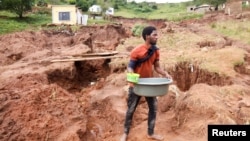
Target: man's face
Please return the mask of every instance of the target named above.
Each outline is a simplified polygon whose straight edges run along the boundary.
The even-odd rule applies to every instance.
[[[152,45],[156,45],[158,37],[157,31],[155,29],[148,37],[149,43]]]

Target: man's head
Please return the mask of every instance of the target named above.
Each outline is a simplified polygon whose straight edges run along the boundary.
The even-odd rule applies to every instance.
[[[153,26],[148,26],[144,28],[142,32],[142,36],[144,40],[152,45],[155,45],[157,42],[158,36],[156,28]]]

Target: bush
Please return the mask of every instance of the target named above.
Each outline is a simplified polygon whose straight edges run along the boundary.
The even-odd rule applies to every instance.
[[[69,2],[68,0],[69,4],[73,5],[76,4],[76,0],[69,0]]]
[[[51,15],[51,9],[44,7],[46,8],[39,8],[37,12],[35,13],[40,14],[46,14]]]
[[[44,0],[40,0],[37,2],[37,6],[43,7],[47,7],[48,3]]]
[[[148,13],[152,11],[150,8],[144,7],[146,8],[135,8],[134,11],[142,13]]]
[[[153,5],[152,8],[153,9],[155,10],[158,9],[157,5]]]
[[[81,1],[77,3],[77,6],[80,7],[83,12],[87,12],[89,10],[89,6],[88,2],[84,1]]]
[[[132,28],[132,32],[133,36],[141,36],[142,31],[145,26],[143,25],[136,25]]]

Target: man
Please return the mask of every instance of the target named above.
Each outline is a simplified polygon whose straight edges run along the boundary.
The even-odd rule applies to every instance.
[[[142,36],[145,42],[144,44],[138,46],[131,51],[130,57],[130,61],[128,67],[128,73],[136,73],[140,74],[140,78],[146,78],[153,77],[153,65],[155,71],[163,76],[171,79],[171,76],[160,67],[159,59],[160,55],[159,49],[156,46],[158,36],[156,28],[152,26],[148,26],[144,28],[142,32]],[[120,141],[126,141],[130,128],[133,116],[134,113],[141,97],[142,96],[136,95],[133,91],[133,83],[129,83],[128,101],[127,106],[128,104],[128,107],[125,118],[124,129],[124,133],[121,138]],[[163,140],[163,137],[154,133],[155,122],[156,118],[157,106],[157,98],[155,97],[145,97],[149,108],[148,121],[148,137],[152,139],[159,140]]]

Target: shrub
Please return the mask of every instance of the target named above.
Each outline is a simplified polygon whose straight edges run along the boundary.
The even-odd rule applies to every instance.
[[[141,36],[142,31],[145,26],[143,25],[136,25],[132,28],[132,32],[133,36]]]
[[[76,4],[76,0],[69,0],[69,2],[68,0],[69,4],[74,5],[72,4]]]

